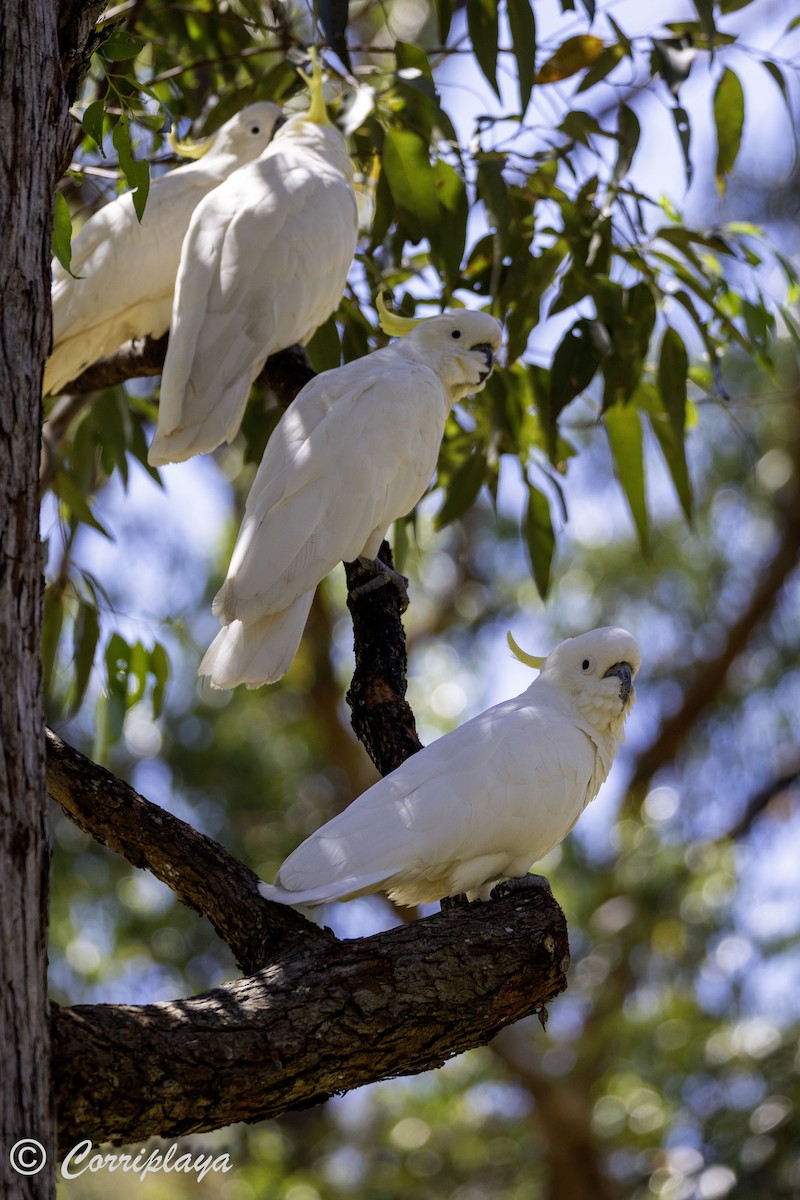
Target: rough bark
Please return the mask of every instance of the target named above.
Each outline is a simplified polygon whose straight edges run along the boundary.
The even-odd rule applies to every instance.
[[[254,1121],[317,1103],[333,1094],[381,1079],[433,1069],[454,1055],[488,1041],[500,1028],[540,1009],[566,986],[568,943],[563,913],[545,889],[445,913],[368,938],[342,942],[316,938],[286,950],[261,973],[194,998],[143,1006],[97,1005],[54,1010],[52,1031],[61,1152],[83,1139],[137,1142],[155,1132],[169,1138],[222,1126],[234,1121]]]
[[[44,424],[39,488],[44,491],[52,482],[58,467],[58,449],[73,421],[87,407],[106,389],[134,378],[158,376],[162,371],[168,343],[168,333],[157,339],[146,337],[128,342],[112,356],[97,361],[64,389],[64,395],[57,401]],[[315,375],[303,347],[295,345],[271,356],[255,381],[255,386],[270,390],[282,407],[287,407],[301,389]]]
[[[345,564],[348,593],[347,601],[353,622],[356,664],[353,678],[345,700],[351,708],[353,729],[382,775],[386,775],[412,754],[422,748],[416,729],[414,715],[405,698],[407,686],[407,667],[405,634],[401,619],[401,605],[397,589],[389,585],[356,596],[354,591],[374,577],[357,563]],[[378,557],[389,566],[394,567],[389,543],[383,541]]]
[[[4,237],[0,240],[0,481],[0,933],[0,1058],[4,1085],[0,1091],[0,1194],[9,1198],[52,1196],[55,1187],[52,1169],[26,1176],[15,1172],[8,1152],[22,1138],[36,1138],[52,1156],[54,1129],[51,1101],[46,974],[47,899],[49,856],[45,818],[44,739],[40,657],[42,566],[38,524],[37,468],[41,417],[41,371],[49,341],[49,264],[53,198],[59,162],[68,143],[68,108],[82,71],[90,32],[103,5],[99,3],[64,5],[60,13],[49,0],[7,0],[0,8],[0,215]]]
[[[245,975],[261,969],[278,951],[300,939],[324,938],[329,935],[286,906],[265,903],[257,890],[258,876],[215,841],[143,797],[107,770],[93,762],[47,730],[47,790],[75,824],[136,867],[146,869],[169,886],[184,903],[209,919],[218,935],[228,944]]]

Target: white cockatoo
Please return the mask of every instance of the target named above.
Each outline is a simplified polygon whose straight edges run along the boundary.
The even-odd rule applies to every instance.
[[[631,684],[641,662],[636,638],[622,628],[600,628],[562,642],[544,659],[526,661],[541,664],[539,677],[520,696],[494,706],[407,759],[309,837],[281,865],[274,884],[258,885],[265,898],[304,908],[382,891],[400,905],[412,906],[464,893],[471,899],[485,899],[498,879],[520,877],[566,837],[609,773],[635,694]]]
[[[358,225],[353,169],[342,133],[329,122],[323,97],[321,75],[314,57],[310,109],[289,118],[257,161],[235,173],[195,210],[184,243],[175,291],[168,349],[162,377],[157,430],[148,455],[151,466],[183,460],[231,441],[239,428],[252,384],[269,356],[296,343],[304,344],[339,305],[356,248]]]
[[[141,223],[134,209],[131,192],[124,193],[100,209],[83,225],[72,242],[71,276],[56,260],[52,266],[53,350],[44,370],[44,394],[57,394],[90,364],[112,353],[131,338],[163,335],[169,328],[173,295],[182,245],[193,212],[200,201],[235,170],[258,157],[265,150],[283,113],[278,105],[262,101],[242,109],[204,142],[188,145],[172,141],[177,151],[195,160],[153,181]]]
[[[384,316],[384,329],[404,334],[389,346],[315,377],[301,390],[272,433],[248,497],[245,514],[226,579],[212,606],[224,625],[198,668],[215,687],[258,686],[278,680],[290,666],[300,641],[317,584],[342,560],[374,563],[389,524],[410,511],[423,494],[434,473],[446,419],[454,402],[483,388],[501,344],[502,326],[485,313],[461,311],[418,320]]]

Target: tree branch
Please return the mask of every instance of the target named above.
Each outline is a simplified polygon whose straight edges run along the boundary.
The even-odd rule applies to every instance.
[[[264,901],[257,889],[258,876],[215,841],[138,794],[134,789],[47,730],[47,784],[49,793],[75,824],[136,867],[146,869],[171,888],[183,903],[209,919],[218,935],[227,943],[245,975],[259,970],[282,949],[301,940],[331,939],[330,931],[320,929],[289,907]]]
[[[87,396],[135,378],[159,376],[162,372],[168,345],[168,333],[159,338],[145,337],[129,341],[111,356],[95,362],[64,388],[63,393],[72,397]],[[298,392],[314,375],[304,348],[297,344],[270,356],[254,382],[254,386],[269,388],[283,406],[288,406]]]
[[[351,724],[381,775],[386,775],[422,746],[417,734],[414,715],[405,698],[407,687],[406,639],[401,619],[400,599],[396,589],[389,585],[356,597],[353,591],[373,577],[356,562],[344,564],[348,590],[347,602],[353,621],[356,666],[346,700],[351,709]],[[389,566],[393,567],[392,551],[385,540],[381,546],[378,557]]]
[[[564,915],[548,891],[539,889],[433,916],[371,937],[342,942],[309,938],[283,953],[262,972],[194,998],[142,1006],[96,1005],[54,1010],[52,1028],[56,1096],[62,1152],[80,1139],[138,1141],[156,1133],[168,1137],[217,1128],[235,1121],[256,1121],[320,1102],[330,1095],[382,1079],[434,1069],[456,1054],[486,1043],[498,1030],[538,1010],[565,988],[569,953]]]

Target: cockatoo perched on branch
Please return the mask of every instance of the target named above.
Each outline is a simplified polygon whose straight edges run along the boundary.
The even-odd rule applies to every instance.
[[[486,314],[464,310],[417,320],[388,315],[383,309],[384,331],[402,334],[392,345],[313,378],[301,391],[273,431],[248,498],[244,518],[225,582],[212,606],[224,625],[198,668],[219,689],[246,683],[250,688],[276,681],[285,673],[296,654],[317,584],[341,561],[374,561],[390,522],[408,513],[422,496],[434,472],[446,419],[454,403],[485,385],[501,343],[502,325]]]
[[[382,891],[397,904],[413,906],[466,892],[471,899],[484,898],[500,878],[521,876],[566,837],[607,776],[623,734],[623,726],[635,698],[632,682],[641,663],[637,640],[622,628],[600,628],[560,643],[545,660],[524,659],[541,667],[539,677],[517,698],[498,704],[410,757],[302,843],[280,867],[274,885],[259,884],[261,893],[270,900],[305,907]]]
[[[265,101],[244,108],[204,142],[190,145],[170,140],[179,153],[196,160],[154,181],[140,225],[128,191],[100,209],[84,224],[73,241],[71,266],[75,279],[55,261],[52,294],[53,318],[53,352],[45,367],[44,392],[56,394],[94,362],[114,352],[129,339],[151,335],[159,338],[169,328],[174,288],[183,240],[196,205],[233,171],[258,157],[266,148],[282,115],[279,105]]]
[[[252,384],[269,356],[295,343],[305,343],[339,304],[356,247],[358,222],[352,166],[342,134],[329,122],[323,97],[321,75],[315,56],[309,110],[289,118],[259,160],[233,174],[196,209],[183,245],[175,293],[168,350],[162,377],[158,425],[148,458],[152,466],[185,459],[231,441],[238,431]]]

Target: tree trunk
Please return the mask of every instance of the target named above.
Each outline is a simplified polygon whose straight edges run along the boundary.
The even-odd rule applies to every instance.
[[[40,659],[42,560],[38,524],[38,480],[42,366],[50,338],[49,289],[50,234],[57,167],[66,145],[68,96],[83,65],[94,21],[103,6],[96,3],[65,5],[60,13],[53,0],[5,0],[0,7],[0,181],[0,289],[3,299],[0,315],[0,751],[0,999],[0,1056],[3,1086],[0,1091],[0,1192],[7,1200],[54,1195],[55,1122],[52,1110],[49,1055],[49,1011],[46,998],[48,865],[43,712]],[[31,1144],[19,1147],[15,1159],[24,1173],[14,1169],[12,1148],[25,1139],[37,1139],[49,1159],[46,1169],[32,1173],[41,1152]],[[62,74],[60,36],[64,49],[66,86]]]

